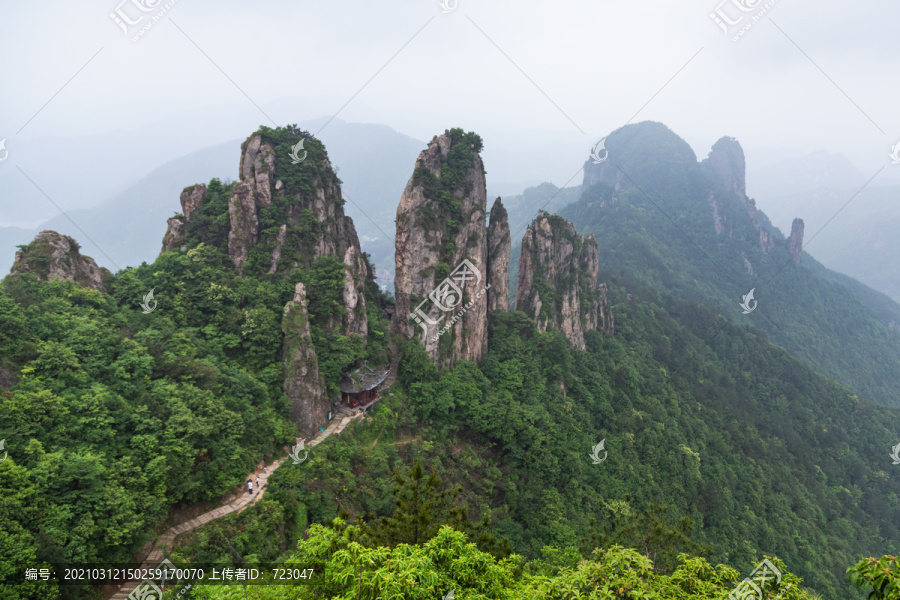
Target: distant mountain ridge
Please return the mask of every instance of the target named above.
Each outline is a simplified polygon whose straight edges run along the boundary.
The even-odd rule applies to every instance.
[[[0,228],[0,271],[5,272],[11,267],[16,245],[30,241],[38,231],[50,229],[74,237],[101,266],[114,270],[153,261],[158,254],[167,218],[180,209],[179,196],[186,182],[218,178],[225,182],[238,178],[234,158],[239,149],[241,138],[179,157],[156,169],[100,205],[92,208],[65,210],[69,218],[59,214],[35,228]],[[357,223],[363,250],[371,254],[381,285],[391,285],[393,278],[393,233],[396,205],[408,176],[408,167],[426,144],[383,125],[345,122],[339,119],[321,118],[301,122],[300,126],[314,132],[321,130],[321,139],[327,144],[338,175],[343,175],[347,214]]]
[[[684,140],[660,123],[646,122],[623,127],[607,137],[608,160],[599,164],[586,162],[582,198],[559,213],[584,233],[593,232],[600,247],[600,269],[624,275],[666,294],[710,305],[731,320],[748,322],[815,368],[870,399],[887,404],[900,404],[900,336],[895,329],[900,306],[844,276],[829,272],[806,253],[795,255],[798,240],[785,238],[746,194],[743,150],[735,139],[722,137],[702,163]],[[742,314],[739,300],[753,288],[759,308],[750,315]]]

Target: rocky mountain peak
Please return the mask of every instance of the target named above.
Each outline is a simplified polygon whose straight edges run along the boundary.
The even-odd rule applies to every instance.
[[[488,280],[490,287],[488,294],[488,311],[501,310],[505,311],[509,309],[509,266],[511,246],[511,239],[507,209],[503,206],[500,196],[495,201],[490,212],[490,222],[488,230]]]
[[[482,141],[477,134],[453,128],[434,138],[417,159],[414,171],[401,197],[397,211],[395,246],[395,287],[396,311],[393,321],[393,331],[408,339],[420,338],[431,357],[441,366],[451,366],[460,360],[479,361],[487,351],[487,317],[489,298],[482,297],[489,292],[488,235],[486,225],[486,198],[484,165],[480,156]],[[498,244],[502,246],[502,219],[498,219],[496,234]],[[502,263],[502,248],[498,248],[498,261]],[[495,268],[492,279],[502,277]]]
[[[55,280],[72,281],[86,288],[104,291],[108,291],[108,279],[111,274],[107,269],[98,266],[92,258],[80,254],[80,247],[73,238],[51,231],[41,231],[32,242],[16,253],[10,275],[33,273],[42,281],[50,281]]]
[[[800,265],[802,257],[804,230],[804,221],[799,218],[795,218],[792,223],[791,233],[788,242],[788,248],[793,261],[796,265]]]
[[[598,283],[599,248],[592,233],[586,237],[576,232],[572,224],[559,216],[542,213],[527,229],[522,241],[517,285],[516,308],[532,316],[538,330],[556,329],[562,332],[574,348],[585,350],[585,333],[599,329],[609,336],[613,333],[612,315],[606,300],[606,286]]]
[[[740,144],[735,138],[726,136],[721,138],[713,145],[708,157],[700,163],[701,167],[710,178],[720,183],[727,189],[733,192],[742,199],[746,199],[746,181],[745,177],[746,165],[744,152]]]
[[[161,253],[169,252],[177,248],[183,251],[187,249],[185,244],[186,230],[186,224],[190,221],[191,217],[203,204],[207,197],[207,188],[205,184],[195,184],[184,189],[181,194],[180,199],[182,210],[182,215],[177,215],[168,219],[167,224],[167,231],[164,236]]]
[[[262,276],[284,275],[297,268],[309,269],[317,259],[332,256],[342,261],[346,268],[343,297],[346,312],[341,327],[344,335],[359,334],[365,339],[368,329],[363,289],[367,278],[372,276],[366,264],[352,219],[344,213],[340,185],[322,142],[293,126],[275,129],[263,127],[242,142],[239,166],[239,180],[231,184],[222,184],[215,180],[208,186],[199,184],[185,188],[181,195],[182,214],[169,219],[169,227],[163,242],[163,252],[190,249],[202,242],[217,246],[227,252],[239,274]],[[227,210],[227,232],[213,224],[221,221]],[[198,219],[209,224],[192,226]]]
[[[726,136],[721,138],[713,145],[708,157],[700,163],[701,170],[710,179],[734,194],[744,205],[753,227],[758,235],[760,247],[764,252],[768,252],[776,245],[768,228],[763,224],[756,206],[755,200],[747,197],[746,192],[746,164],[744,152],[739,142],[734,138]],[[713,219],[717,224],[717,233],[721,233],[718,223],[718,207],[712,194],[709,201],[714,211]]]

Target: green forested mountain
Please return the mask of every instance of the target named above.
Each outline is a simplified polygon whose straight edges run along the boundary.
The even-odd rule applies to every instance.
[[[366,256],[360,255],[324,145],[295,128],[261,129],[242,145],[241,181],[191,186],[182,195],[183,214],[170,218],[164,253],[151,263],[83,283],[47,280],[89,262],[74,249],[62,256],[37,243],[23,246],[14,273],[0,283],[0,432],[9,458],[0,463],[0,556],[5,583],[21,563],[124,562],[148,540],[170,511],[217,499],[241,484],[249,470],[313,425],[296,393],[298,376],[328,404],[344,371],[365,361],[375,364],[396,353],[397,379],[368,417],[313,448],[303,464],[285,463],[271,475],[266,496],[246,511],[213,522],[180,538],[172,560],[238,566],[278,562],[316,567],[315,585],[238,588],[198,585],[181,598],[440,598],[455,589],[456,598],[595,598],[722,599],[767,555],[786,573],[782,599],[859,597],[846,572],[864,558],[900,552],[900,480],[888,454],[900,438],[900,409],[872,401],[864,392],[888,389],[895,374],[872,362],[852,389],[827,377],[812,359],[832,358],[834,370],[859,368],[850,351],[831,355],[832,344],[890,348],[893,334],[852,290],[853,283],[828,281],[809,262],[785,265],[783,294],[759,284],[759,306],[744,324],[717,314],[748,292],[727,260],[746,257],[760,278],[793,258],[781,237],[765,252],[745,206],[713,185],[725,240],[706,254],[679,231],[712,229],[707,241],[718,240],[713,216],[692,227],[692,193],[712,180],[676,140],[629,174],[651,198],[662,194],[678,227],[638,201],[637,190],[600,172],[572,211],[577,218],[598,213],[618,226],[594,230],[615,333],[585,332],[586,350],[575,350],[561,331],[537,331],[532,314],[498,310],[489,315],[489,349],[482,361],[439,370],[416,340],[388,339],[387,298],[379,292]],[[6,588],[12,598],[86,598],[90,590],[41,584]],[[806,340],[816,351],[804,356],[787,342],[843,330],[841,340]],[[855,572],[865,591],[884,582],[863,562]],[[816,317],[854,308],[843,323],[820,324]],[[288,155],[302,138],[307,155],[297,164]],[[791,304],[790,290],[813,308],[808,315]],[[158,307],[141,310],[152,288]],[[46,235],[58,248],[75,241]],[[621,150],[609,136],[610,162]]]
[[[735,139],[723,138],[713,148],[708,158],[699,163],[688,144],[660,123],[646,122],[620,128],[607,138],[608,160],[598,165],[586,162],[582,199],[560,212],[583,233],[593,232],[600,246],[600,268],[631,278],[663,293],[712,306],[730,319],[765,331],[773,340],[817,370],[850,387],[861,396],[884,404],[900,404],[900,336],[896,325],[900,308],[885,296],[826,269],[806,253],[791,253],[790,244],[745,195],[743,153]],[[744,315],[739,302],[753,288],[758,305],[754,312]]]

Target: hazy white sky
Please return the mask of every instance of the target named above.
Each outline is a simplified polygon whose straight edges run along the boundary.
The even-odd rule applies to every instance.
[[[342,120],[383,123],[422,141],[454,125],[479,132],[484,139],[489,183],[551,180],[561,186],[578,170],[594,141],[632,119],[662,121],[687,140],[702,159],[715,139],[728,134],[742,141],[751,163],[823,149],[846,154],[867,177],[891,162],[886,154],[900,138],[900,49],[897,44],[900,4],[893,0],[872,0],[864,4],[823,0],[726,0],[721,12],[746,23],[767,4],[775,4],[735,43],[709,17],[722,0],[601,0],[558,2],[527,0],[446,0],[457,8],[444,14],[438,0],[391,0],[386,2],[282,0],[258,2],[179,0],[135,43],[108,16],[118,7],[132,19],[145,15],[140,28],[168,3],[155,0],[1,2],[3,65],[0,74],[0,133],[14,159],[0,165],[0,171],[51,164],[57,169],[94,169],[103,178],[104,153],[67,152],[66,156],[15,155],[16,150],[44,137],[101,136],[115,134],[136,141],[125,158],[149,169],[191,151],[245,135],[261,124],[286,124],[337,112]],[[134,3],[157,6],[142,13]],[[757,7],[742,13],[736,3]],[[111,157],[122,149],[106,148]]]

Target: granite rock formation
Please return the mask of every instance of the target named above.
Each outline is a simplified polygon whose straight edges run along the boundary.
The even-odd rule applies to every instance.
[[[484,167],[480,156],[481,142],[477,135],[454,129],[434,138],[418,157],[413,175],[401,196],[396,218],[395,285],[396,311],[393,322],[393,331],[408,339],[419,338],[424,344],[426,350],[439,366],[452,366],[460,360],[479,361],[487,351],[488,278],[488,236],[485,224],[486,197]]]
[[[792,223],[791,233],[788,242],[788,249],[794,263],[797,265],[801,265],[804,231],[804,221],[799,218],[795,218]]]
[[[573,225],[559,216],[542,213],[527,229],[523,238],[519,267],[515,309],[523,311],[532,317],[538,330],[556,329],[562,332],[575,349],[585,350],[585,333],[598,329],[607,335],[613,334],[613,321],[606,297],[606,286],[598,283],[599,249],[592,233],[585,237],[576,233]]]
[[[80,247],[73,238],[49,230],[40,232],[24,250],[17,251],[10,275],[33,273],[42,281],[50,281],[54,280],[73,281],[83,287],[96,290],[109,291],[108,282],[111,273],[106,269],[98,266],[92,258],[80,254]]]
[[[509,310],[509,266],[511,246],[511,239],[507,212],[499,197],[495,201],[490,212],[490,223],[488,229],[488,282],[490,286],[488,293],[488,312],[499,310],[505,311]]]
[[[266,130],[252,134],[242,145],[238,181],[221,192],[227,196],[228,225],[226,250],[239,274],[244,275],[249,265],[255,276],[286,274],[296,268],[310,268],[317,259],[332,255],[345,263],[346,269],[343,302],[347,312],[339,326],[343,335],[360,334],[365,341],[368,331],[367,316],[363,292],[367,279],[372,277],[363,257],[355,227],[350,217],[344,214],[340,185],[321,142],[293,129],[291,140],[306,140],[307,158],[298,164],[288,160],[278,161],[274,133]],[[185,251],[205,238],[190,239],[189,226],[192,216],[208,202],[210,193],[204,184],[187,187],[181,194],[182,215],[171,218],[163,244],[163,252],[178,249]]]
[[[283,388],[291,407],[291,419],[298,426],[301,436],[310,440],[316,433],[327,421],[330,403],[325,393],[326,389],[324,378],[319,374],[318,360],[311,336],[305,288],[302,283],[296,283],[294,298],[285,305],[281,328],[284,334],[283,359],[284,377]]]
[[[180,198],[182,209],[182,215],[177,215],[167,220],[167,231],[163,239],[161,254],[177,249],[186,251],[186,225],[195,211],[203,205],[207,196],[207,188],[205,184],[197,184],[183,189]]]
[[[755,200],[747,197],[745,173],[746,166],[744,152],[739,142],[735,138],[725,137],[721,138],[713,145],[708,157],[700,163],[701,169],[710,179],[721,184],[728,191],[734,194],[743,202],[753,227],[757,233],[761,249],[767,253],[775,246],[775,242],[766,226],[762,222],[756,207]],[[713,207],[717,234],[721,230],[715,199],[710,196],[710,202]]]

